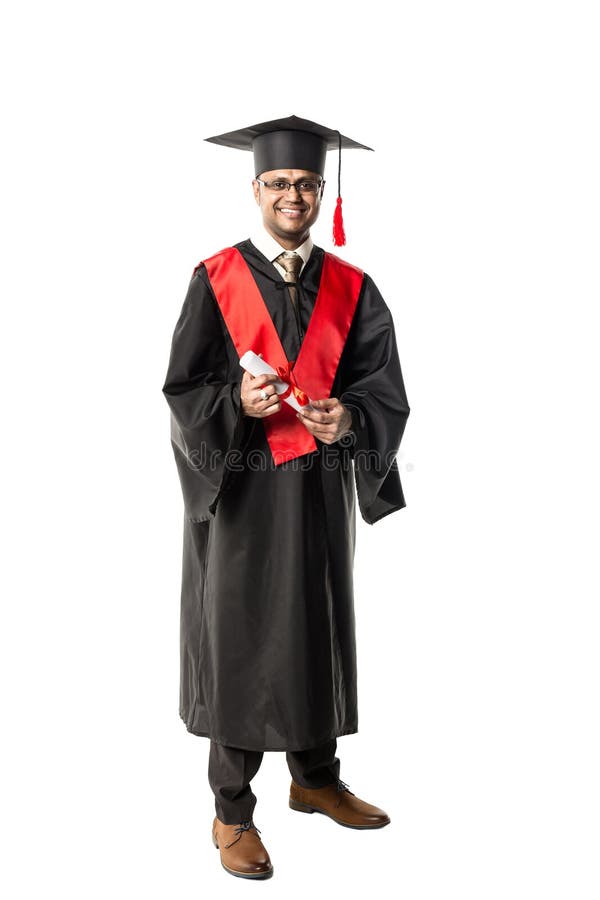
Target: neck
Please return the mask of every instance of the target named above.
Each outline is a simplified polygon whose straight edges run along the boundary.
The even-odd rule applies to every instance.
[[[271,236],[286,250],[291,251],[295,250],[305,242],[309,236],[309,229],[300,235],[283,235],[274,233],[270,229],[266,229]]]

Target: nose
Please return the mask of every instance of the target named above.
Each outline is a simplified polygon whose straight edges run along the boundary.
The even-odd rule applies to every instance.
[[[286,192],[286,194],[291,192],[293,191],[297,194],[300,199],[302,199],[302,196],[296,184],[290,184]]]

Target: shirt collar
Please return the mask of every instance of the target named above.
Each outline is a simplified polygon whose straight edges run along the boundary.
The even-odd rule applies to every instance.
[[[272,263],[282,252],[286,252],[284,248],[263,228],[252,234],[251,239],[252,244]],[[306,240],[297,248],[293,252],[297,253],[303,260],[303,266],[307,262],[311,254],[313,247],[313,242],[310,233]]]

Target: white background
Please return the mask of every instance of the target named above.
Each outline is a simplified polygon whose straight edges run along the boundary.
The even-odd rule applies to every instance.
[[[598,897],[598,517],[597,340],[599,204],[598,35],[591,2],[430,2],[385,4],[328,4],[74,3],[14,3],[2,21],[2,400],[3,436],[2,744],[3,892],[6,897],[118,898],[229,897],[251,890],[295,898],[395,892],[408,900]],[[359,733],[338,740],[341,776],[357,795],[388,810],[393,823],[382,831],[359,832],[288,810],[289,775],[283,754],[267,753],[252,786],[259,797],[254,817],[275,866],[275,877],[254,889],[225,873],[209,837],[215,807],[206,776],[208,741],[188,734],[177,714],[182,506],[162,389],[173,330],[192,271],[199,259],[248,236],[258,214],[251,195],[251,155],[202,143],[207,136],[291,113],[322,122],[376,149],[343,154],[342,187],[348,244],[338,252],[373,276],[393,312],[411,413],[399,457],[407,508],[371,527],[357,520],[356,599],[359,675]],[[331,154],[327,202],[312,237],[329,251],[336,171]]]

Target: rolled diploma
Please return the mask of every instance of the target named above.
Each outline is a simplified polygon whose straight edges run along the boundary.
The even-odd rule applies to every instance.
[[[277,374],[275,370],[263,359],[250,350],[244,353],[240,359],[240,365],[254,376],[266,374]],[[309,409],[310,410],[315,408],[311,406],[310,399],[308,404],[301,406],[296,399],[295,395],[292,392],[283,400],[298,411]],[[284,393],[290,385],[280,380],[273,382],[278,394]]]

